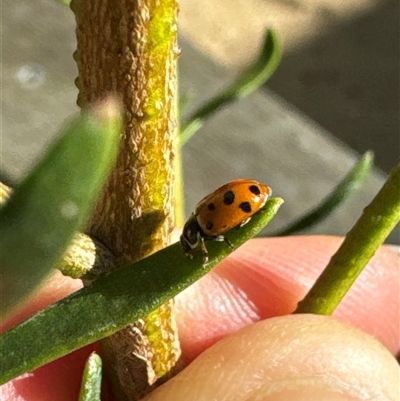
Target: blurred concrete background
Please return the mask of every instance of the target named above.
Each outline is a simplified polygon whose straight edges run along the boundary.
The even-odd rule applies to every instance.
[[[285,198],[286,202],[270,229],[281,227],[314,206],[338,183],[359,157],[358,153],[371,148],[376,152],[378,166],[387,172],[399,156],[399,5],[397,1],[361,0],[346,2],[327,0],[247,0],[210,0],[204,1],[182,0],[180,18],[181,32],[180,91],[195,94],[192,108],[225,86],[256,53],[266,26],[273,25],[280,32],[286,51],[281,67],[265,89],[223,111],[209,122],[185,147],[183,152],[188,214],[199,199],[226,181],[240,177],[256,178],[269,184],[276,194]],[[77,72],[72,56],[75,47],[74,18],[69,9],[53,0],[2,0],[2,131],[1,174],[4,181],[18,181],[52,138],[65,120],[77,112],[75,80]],[[328,219],[313,229],[312,233],[345,234],[384,182],[385,174],[376,169],[361,191]],[[399,230],[390,237],[390,242],[399,242]]]
[[[370,149],[375,151],[377,165],[388,173],[400,156],[400,2],[396,0],[249,0],[207,0],[203,1],[181,0],[181,32],[198,49],[221,65],[236,69],[247,64],[258,50],[266,26],[275,27],[281,37],[285,49],[283,61],[267,86],[335,136],[360,153]]]

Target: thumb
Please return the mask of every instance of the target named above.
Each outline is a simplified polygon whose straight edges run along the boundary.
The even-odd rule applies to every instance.
[[[330,317],[310,315],[294,315],[268,319],[246,327],[214,345],[199,356],[182,372],[145,398],[146,401],[192,400],[269,401],[336,400],[394,400],[398,398],[399,380],[399,368],[396,361],[386,348],[371,336],[355,328]]]

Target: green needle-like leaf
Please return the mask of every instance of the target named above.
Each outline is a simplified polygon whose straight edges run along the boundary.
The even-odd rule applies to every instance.
[[[102,368],[102,362],[100,356],[93,352],[89,357],[86,363],[82,379],[81,389],[80,390],[79,401],[101,401],[101,390]]]
[[[364,210],[359,220],[346,236],[344,241],[312,288],[307,295],[299,304],[295,313],[313,313],[327,315],[331,315],[369,261],[393,229],[400,222],[400,162],[392,171],[387,181],[373,200]],[[373,303],[373,292],[370,299]]]
[[[185,256],[178,242],[134,264],[117,271],[99,280],[42,311],[0,336],[0,385],[23,373],[34,369],[88,344],[112,334],[125,327],[131,322],[147,315],[183,290],[205,274],[232,251],[226,244],[210,240],[207,244],[210,255],[210,262],[203,267],[201,251],[192,261]],[[231,230],[228,234],[230,240],[236,248],[257,234],[273,217],[283,202],[281,198],[273,198],[268,201],[264,209],[255,215],[243,228]]]
[[[369,174],[373,165],[373,153],[369,151],[365,153],[359,161],[331,193],[323,200],[321,204],[316,207],[308,213],[285,228],[283,230],[273,234],[270,236],[284,236],[296,233],[303,230],[308,229],[317,224],[326,218],[335,210],[353,193],[360,188]]]
[[[1,314],[4,319],[15,307],[29,296],[46,276],[60,258],[76,231],[82,227],[107,176],[116,159],[121,129],[121,117],[115,101],[107,101],[73,121],[29,175],[15,190],[0,212],[1,280],[0,284],[1,304]]]
[[[273,29],[267,29],[262,49],[256,61],[240,75],[234,83],[224,91],[212,99],[189,117],[187,121],[183,122],[181,128],[179,136],[179,142],[182,147],[191,136],[201,128],[207,119],[217,112],[221,108],[236,100],[244,97],[255,91],[269,79],[278,66],[281,59],[282,51],[281,47],[278,42],[277,34]]]

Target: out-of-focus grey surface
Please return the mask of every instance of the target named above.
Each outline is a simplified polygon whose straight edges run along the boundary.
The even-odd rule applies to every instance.
[[[31,1],[27,0],[2,0],[2,55],[1,59],[2,75],[2,174],[7,173],[14,179],[18,179],[37,154],[55,133],[65,118],[77,112],[76,100],[77,92],[74,81],[77,75],[77,68],[71,56],[75,48],[74,19],[69,9],[52,0]]]
[[[285,203],[271,227],[276,230],[315,205],[333,188],[352,166],[358,157],[317,125],[272,93],[261,91],[223,111],[209,122],[185,147],[183,153],[188,213],[202,197],[226,181],[240,177],[254,178],[265,182],[273,188],[275,194],[285,198]],[[51,0],[3,0],[2,7],[3,14],[2,95],[2,174],[16,180],[20,179],[46,144],[56,135],[58,127],[70,116],[78,112],[75,104],[77,92],[74,82],[77,71],[72,55],[75,48],[74,19],[69,9]],[[196,93],[194,104],[201,102],[226,84],[232,78],[232,74],[219,68],[181,40],[180,81],[181,91]],[[376,171],[362,190],[349,202],[325,222],[319,225],[313,232],[344,235],[383,183],[384,175]],[[399,232],[390,239],[395,242]]]
[[[329,5],[323,10],[323,2],[320,2],[320,20],[324,27],[323,33],[314,36],[305,45],[286,53],[279,68],[267,85],[304,113],[354,149],[362,153],[371,148],[375,152],[377,165],[387,172],[397,163],[400,155],[400,2],[396,0],[370,1],[372,7],[369,12],[362,12],[348,20],[329,13]],[[307,1],[296,1],[293,13],[300,12],[302,7],[308,8]],[[286,9],[290,11],[290,2]]]

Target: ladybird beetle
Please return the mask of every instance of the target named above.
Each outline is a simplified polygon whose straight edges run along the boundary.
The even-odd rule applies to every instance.
[[[247,223],[253,215],[261,209],[272,194],[272,190],[267,186],[257,181],[248,179],[237,179],[222,186],[210,194],[200,201],[184,226],[180,241],[182,247],[184,251],[188,256],[193,257],[192,251],[200,245],[203,255],[203,265],[208,262],[208,252],[205,243],[206,240],[224,241],[228,246],[233,247],[229,240],[223,234],[236,227],[241,227]]]

